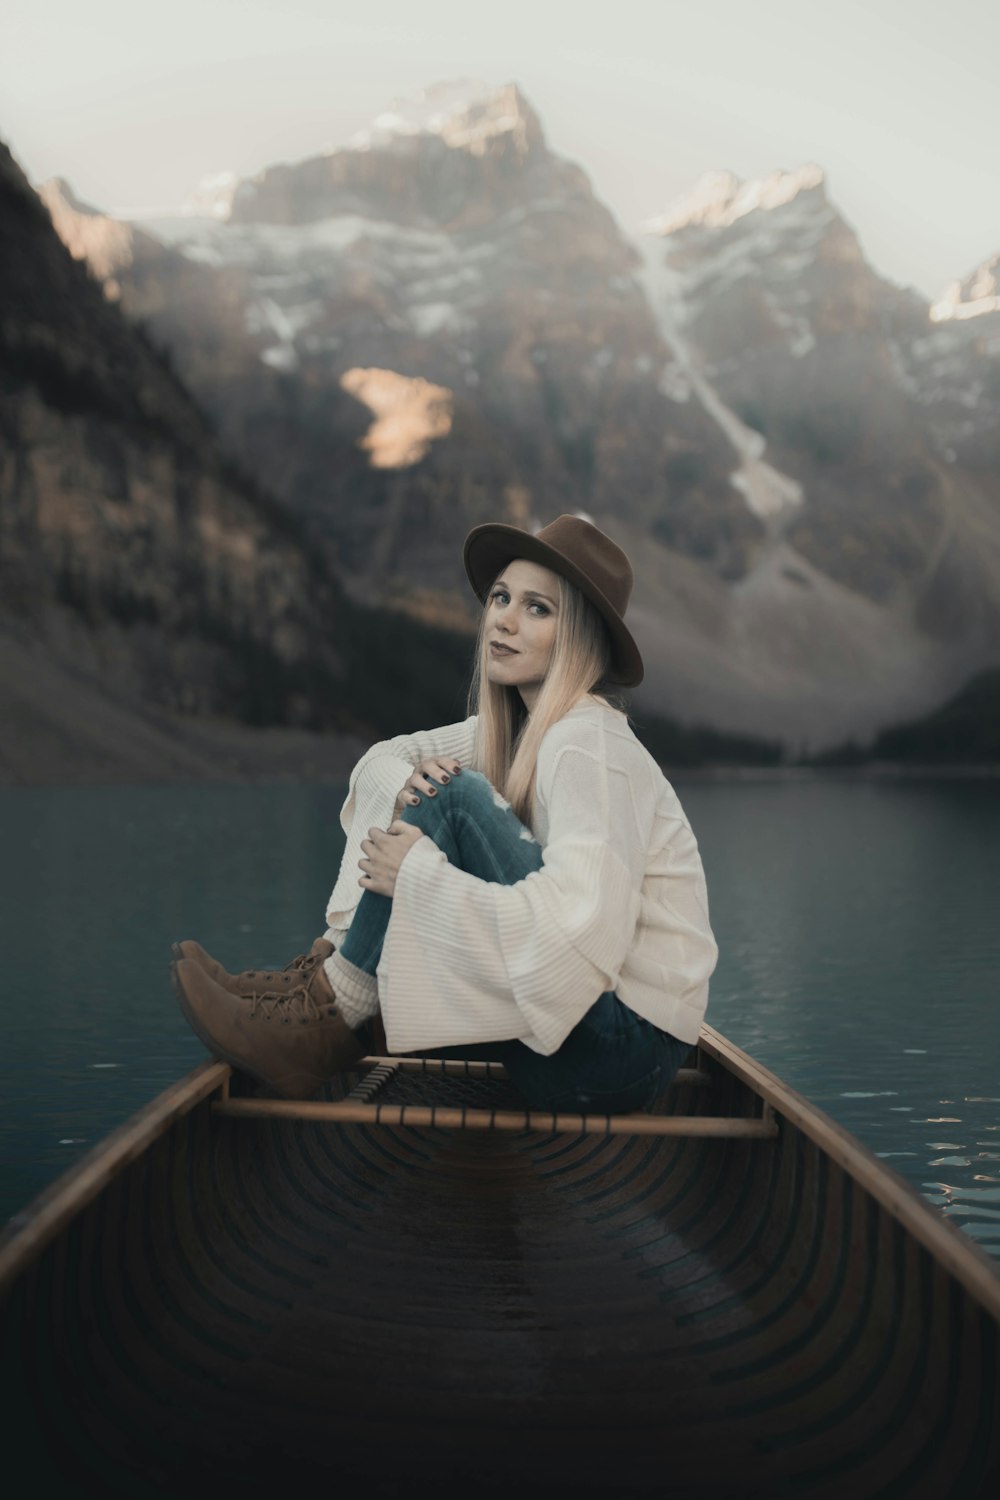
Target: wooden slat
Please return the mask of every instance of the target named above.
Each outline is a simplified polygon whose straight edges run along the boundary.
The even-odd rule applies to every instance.
[[[505,1066],[499,1062],[475,1060],[432,1058],[424,1058],[413,1056],[371,1055],[361,1060],[356,1067],[372,1067],[376,1065],[391,1065],[406,1072],[422,1072],[452,1076],[462,1076],[504,1078],[508,1076]],[[707,1086],[711,1083],[710,1075],[704,1069],[682,1068],[675,1073],[670,1085]]]
[[[612,1116],[411,1105],[235,1098],[212,1103],[213,1114],[231,1118],[279,1118],[318,1121],[450,1128],[553,1131],[577,1133],[772,1139],[778,1132],[773,1117],[654,1116],[643,1114]]]
[[[420,1072],[441,1076],[456,1076],[499,1079],[507,1077],[507,1071],[504,1065],[498,1061],[467,1060],[463,1059],[425,1058],[414,1056],[369,1055],[354,1065],[358,1069],[379,1066],[390,1066],[397,1070],[409,1072]]]

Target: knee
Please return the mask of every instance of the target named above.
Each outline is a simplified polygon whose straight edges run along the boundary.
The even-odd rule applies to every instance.
[[[505,810],[510,808],[510,803],[496,789],[484,774],[475,770],[463,769],[460,775],[449,783],[445,790],[450,791],[453,800],[469,804],[496,807]]]
[[[460,810],[480,820],[488,809],[510,810],[510,804],[494,787],[484,773],[464,768],[459,775],[446,783],[435,782],[436,792],[434,796],[419,793],[420,802],[406,806],[401,814],[402,820],[426,830],[441,818]]]
[[[455,811],[461,809],[465,816],[481,825],[518,830],[520,839],[537,845],[534,834],[516,815],[510,802],[491,782],[484,773],[463,769],[461,775],[455,778],[442,789],[448,795],[442,799],[440,792],[433,800]]]

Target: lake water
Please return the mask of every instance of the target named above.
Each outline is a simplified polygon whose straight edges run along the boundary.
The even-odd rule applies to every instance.
[[[790,775],[729,781],[674,781],[701,845],[720,960],[712,985],[709,1021],[857,1135],[991,1253],[1000,1259],[1000,779],[875,781]],[[286,961],[319,934],[344,843],[338,817],[344,789],[335,785],[0,790],[2,974],[0,1040],[4,1093],[0,1124],[0,1221],[7,1218],[105,1133],[206,1055],[177,1010],[167,970],[172,940],[194,936],[231,968]]]

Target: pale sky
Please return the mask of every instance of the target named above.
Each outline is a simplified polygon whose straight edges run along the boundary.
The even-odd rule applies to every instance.
[[[228,169],[250,176],[272,161],[296,160],[344,142],[400,95],[461,76],[520,86],[539,114],[551,149],[584,167],[596,191],[628,232],[661,213],[705,172],[725,169],[747,179],[814,160],[826,170],[831,198],[858,235],[869,262],[886,278],[932,298],[1000,249],[998,170],[1000,5],[993,0],[650,0],[379,0],[370,6],[315,0],[5,0],[0,13],[0,133],[34,184],[61,174],[82,198],[107,211],[178,207],[205,175]]]

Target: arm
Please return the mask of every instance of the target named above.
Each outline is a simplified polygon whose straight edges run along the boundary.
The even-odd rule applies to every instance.
[[[434,729],[396,736],[373,745],[358,762],[351,774],[347,796],[341,810],[340,821],[348,839],[336,883],[327,905],[328,938],[336,942],[347,931],[354,911],[363,892],[358,885],[358,861],[362,856],[361,843],[370,827],[387,827],[393,816],[395,798],[415,767],[426,757],[434,755],[454,755],[464,765],[469,765],[474,742],[476,716],[463,721]]]
[[[650,765],[640,747],[614,746],[619,764],[608,765],[600,723],[550,730],[538,762],[539,793],[549,810],[549,840],[543,852],[543,868],[511,886],[484,881],[454,866],[428,837],[414,843],[398,872],[392,918],[383,955],[386,977],[392,984],[392,1044],[401,1048],[519,1037],[544,1053],[554,1052],[600,993],[614,987],[633,939],[657,794]],[[410,986],[405,979],[420,954],[420,981]]]

